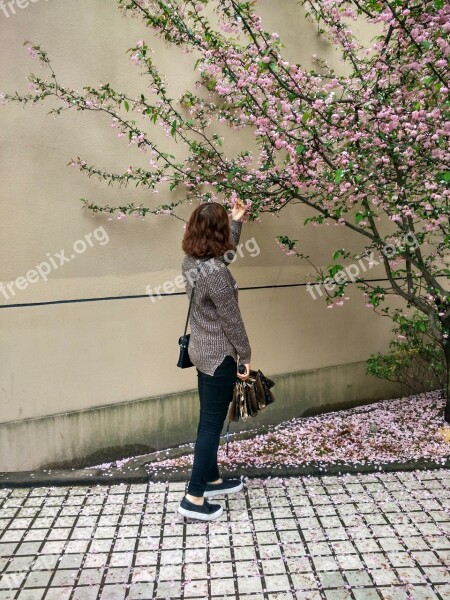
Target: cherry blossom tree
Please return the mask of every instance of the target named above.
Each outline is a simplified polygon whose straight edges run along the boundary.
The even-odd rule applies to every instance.
[[[49,78],[30,76],[34,90],[29,94],[3,94],[3,102],[39,103],[50,97],[60,104],[50,112],[57,114],[69,109],[107,113],[119,135],[149,155],[148,169],[129,167],[124,173],[109,173],[78,158],[70,162],[83,172],[112,184],[127,185],[132,183],[145,189],[164,188],[174,193],[173,201],[153,208],[142,205],[105,206],[94,200],[82,199],[85,209],[124,216],[166,213],[177,216],[177,207],[188,200],[221,201],[229,208],[239,197],[247,203],[249,220],[257,220],[262,213],[279,213],[287,204],[307,207],[312,211],[304,223],[318,228],[330,223],[343,228],[343,244],[350,229],[361,243],[357,254],[338,247],[325,271],[316,267],[294,239],[279,234],[278,242],[286,252],[312,264],[317,282],[328,276],[326,299],[329,307],[342,305],[348,299],[342,262],[377,255],[387,278],[377,286],[357,278],[368,307],[395,320],[410,309],[426,315],[429,333],[444,352],[447,367],[445,420],[450,423],[450,325],[449,258],[450,134],[449,103],[450,5],[444,0],[299,0],[298,5],[339,52],[344,66],[339,73],[319,56],[313,69],[285,60],[279,34],[266,31],[257,12],[257,2],[233,0],[117,0],[121,11],[142,20],[168,43],[194,54],[199,84],[178,98],[171,98],[165,78],[158,70],[151,47],[142,39],[130,49],[130,59],[150,81],[150,92],[133,97],[106,84],[79,92],[60,84],[47,54],[40,46],[27,42],[29,53],[48,67]],[[226,152],[227,135],[237,135],[243,128],[254,132],[254,145],[233,156]],[[175,143],[172,155],[152,141],[152,127],[162,125]],[[368,47],[357,37],[353,25],[360,18],[377,31]],[[393,295],[402,298],[407,308],[392,310],[386,301]],[[182,160],[175,157],[180,144],[184,152]]]

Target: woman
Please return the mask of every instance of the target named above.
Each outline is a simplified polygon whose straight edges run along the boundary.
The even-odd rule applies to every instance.
[[[233,260],[240,235],[246,207],[240,204],[233,206],[231,227],[226,209],[219,203],[212,202],[201,205],[194,210],[188,222],[182,244],[185,255],[182,265],[187,294],[190,300],[194,283],[195,289],[190,315],[191,335],[189,345],[189,357],[197,370],[200,412],[192,471],[187,491],[177,510],[186,517],[207,521],[220,517],[223,511],[222,505],[209,503],[205,498],[220,494],[228,494],[242,491],[243,485],[240,479],[222,479],[219,475],[217,458],[220,436],[232,397],[233,389],[236,378],[247,379],[250,371],[251,350],[238,305],[237,285],[227,266]],[[245,372],[241,374],[238,370],[240,365],[245,365]]]

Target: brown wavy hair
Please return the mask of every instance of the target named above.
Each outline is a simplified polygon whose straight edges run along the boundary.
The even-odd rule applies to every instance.
[[[223,205],[215,202],[210,202],[201,204],[192,212],[186,228],[182,243],[182,248],[185,253],[196,258],[205,257],[215,257],[220,256],[235,248],[230,240],[230,227],[228,215]]]

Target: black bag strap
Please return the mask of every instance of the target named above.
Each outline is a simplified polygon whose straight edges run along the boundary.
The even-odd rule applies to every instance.
[[[190,299],[188,311],[185,325],[184,332],[183,336],[186,336],[187,329],[190,315],[191,311],[192,303],[194,295],[196,283],[197,283],[197,278],[193,283],[193,285]],[[197,274],[199,273],[201,264],[199,262],[197,269]]]

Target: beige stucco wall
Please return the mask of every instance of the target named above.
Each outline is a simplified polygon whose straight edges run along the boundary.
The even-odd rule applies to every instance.
[[[15,103],[0,107],[2,142],[0,152],[2,218],[0,222],[0,282],[11,282],[62,250],[74,258],[42,280],[0,298],[1,305],[146,294],[146,286],[156,287],[180,274],[183,222],[167,216],[113,220],[81,210],[80,197],[111,204],[132,202],[155,206],[170,197],[132,188],[111,188],[65,165],[77,155],[100,168],[122,172],[130,165],[145,165],[145,156],[118,139],[109,119],[94,113],[64,112],[57,120],[47,114],[51,104],[23,109]],[[9,423],[181,392],[196,388],[195,370],[178,370],[176,341],[182,330],[188,303],[184,295],[174,295],[153,301],[146,298],[41,305],[0,309],[0,423]],[[174,98],[194,82],[193,56],[163,45],[140,21],[122,16],[113,0],[72,0],[64,2],[38,0],[8,17],[0,13],[1,90],[27,92],[26,75],[30,72],[44,76],[45,70],[29,58],[22,44],[26,40],[41,44],[50,57],[61,84],[77,89],[107,80],[117,89],[136,93],[145,88],[146,80],[130,62],[126,50],[144,37],[155,49],[155,61],[167,75]],[[364,306],[361,292],[351,285],[351,301],[342,308],[327,309],[324,300],[312,300],[305,287],[240,290],[240,303],[253,351],[253,364],[269,374],[290,373],[364,361],[372,352],[387,348],[389,323]],[[301,249],[320,265],[328,264],[331,251],[337,247],[356,248],[358,239],[350,232],[342,243],[343,228],[330,226],[315,228],[301,225],[309,212],[300,207],[290,207],[278,218],[265,214],[258,223],[244,224],[242,242],[255,239],[261,253],[253,258],[246,248],[231,268],[241,288],[306,282],[310,269],[293,257],[283,256],[275,242],[275,235],[286,234],[302,241]],[[309,66],[314,51],[326,56],[339,68],[339,62],[313,26],[302,19],[296,0],[257,0],[267,27],[283,34],[287,57]],[[94,242],[83,252],[74,251],[87,233]],[[243,142],[234,133],[226,148],[237,150]],[[0,469],[15,468],[9,456],[1,456]],[[193,207],[186,205],[178,214],[186,220]],[[165,144],[165,136],[156,128],[152,134]],[[384,274],[372,268],[370,277]],[[376,385],[367,377],[366,386]],[[74,446],[72,456],[82,450]]]

